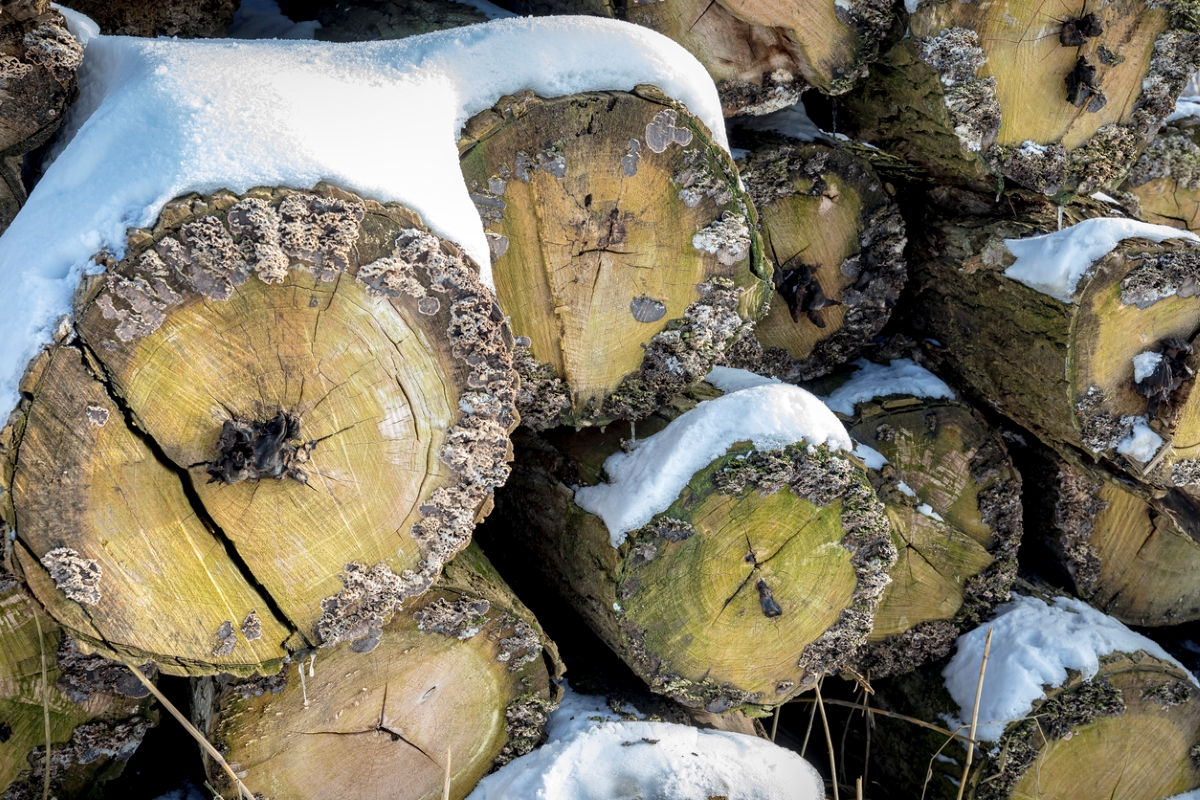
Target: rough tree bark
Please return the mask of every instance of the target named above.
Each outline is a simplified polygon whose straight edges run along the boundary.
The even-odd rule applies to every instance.
[[[126,667],[80,651],[77,643],[54,623],[11,575],[6,576],[0,589],[0,608],[4,608],[0,630],[0,784],[3,800],[31,800],[42,797],[46,764],[46,714],[49,718],[51,746],[50,768],[52,796],[64,799],[87,796],[90,790],[118,776],[149,728],[157,721],[158,712],[150,709],[149,693]],[[43,689],[42,660],[46,665],[46,683]]]
[[[595,424],[644,416],[707,373],[759,313],[769,288],[752,203],[739,185],[733,162],[697,118],[650,86],[631,93],[588,93],[545,101],[528,94],[505,98],[467,123],[460,146],[463,172],[491,241],[498,300],[518,339],[517,367],[522,379],[520,408],[524,424],[540,429],[556,424]]]
[[[25,202],[26,192],[23,174],[26,154],[46,143],[62,123],[67,108],[77,95],[76,72],[82,60],[83,47],[68,31],[63,16],[51,8],[49,0],[8,0],[0,4],[0,79],[4,87],[0,95],[0,234],[5,230]]]
[[[1188,1],[1151,6],[1132,0],[1110,4],[1077,18],[1067,5],[949,4],[925,0],[909,18],[911,34],[881,56],[861,90],[846,97],[847,131],[926,169],[938,182],[955,182],[993,193],[1002,179],[1051,195],[1061,193],[1086,195],[1103,188],[1116,188],[1174,106],[1174,100],[1200,62],[1200,38],[1194,9]]]
[[[561,660],[529,610],[520,603],[476,546],[470,546],[450,563],[437,587],[385,625],[378,647],[366,654],[344,646],[311,659],[304,651],[277,676],[234,682],[225,677],[194,679],[194,715],[201,730],[207,730],[249,787],[270,797],[317,800],[380,796],[409,800],[441,798],[449,758],[452,799],[461,800],[489,770],[526,753],[539,744],[548,712],[554,708],[563,691],[550,680],[563,674]],[[222,769],[210,764],[210,778],[216,787],[232,790]]]
[[[614,548],[605,522],[575,505],[571,485],[597,483],[603,462],[630,434],[629,424],[617,423],[606,428],[517,433],[517,469],[497,498],[499,511],[491,532],[529,548],[536,565],[599,634],[654,690],[687,705],[718,713],[734,707],[774,706],[844,665],[870,631],[872,617],[896,556],[885,511],[856,461],[821,447],[809,452],[805,444],[763,453],[741,444],[694,475],[675,503]],[[638,424],[638,436],[652,434],[691,403],[681,399],[676,406]]]
[[[467,544],[476,519],[490,511],[492,489],[507,477],[508,432],[517,422],[509,333],[490,293],[464,255],[423,228],[416,214],[325,187],[310,192],[266,190],[180,199],[167,205],[154,229],[132,231],[128,256],[80,289],[75,317],[24,378],[25,400],[5,430],[4,517],[16,536],[16,560],[37,597],[72,634],[104,653],[154,659],[171,674],[273,672],[290,650],[351,640],[370,643],[396,607],[430,588],[446,562]]]
[[[952,218],[931,213],[910,264],[918,288],[908,317],[915,328],[937,342],[930,348],[946,368],[982,400],[1051,443],[1070,446],[1101,457],[1139,481],[1164,489],[1200,490],[1200,397],[1191,395],[1190,343],[1200,326],[1200,301],[1194,296],[1192,272],[1200,262],[1200,248],[1185,240],[1167,240],[1160,244],[1129,238],[1097,262],[1078,284],[1070,302],[1063,302],[1002,274],[1015,259],[1002,241],[1055,230],[1056,206],[1027,193],[1012,193],[997,208],[990,199],[951,192],[930,201],[945,210],[951,202],[978,216]],[[1142,417],[1165,441],[1147,464],[1116,451]],[[1164,373],[1135,382],[1134,357],[1146,352],[1162,352]],[[1097,213],[1095,208],[1072,206],[1065,215],[1068,222]],[[1009,206],[1018,213],[1001,219],[988,218],[998,208],[1008,212]]]
[[[765,352],[761,361],[741,353],[740,364],[791,381],[812,379],[853,358],[885,325],[907,279],[903,251],[907,241],[900,212],[869,163],[842,146],[815,142],[804,143],[766,134],[739,165],[743,181],[758,211],[766,255],[774,265],[773,286],[769,313],[755,325],[755,335]]]

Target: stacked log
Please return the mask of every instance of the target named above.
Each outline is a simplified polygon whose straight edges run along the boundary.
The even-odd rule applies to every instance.
[[[1193,116],[1165,126],[1135,164],[1123,188],[1128,195],[1136,199],[1140,217],[1149,222],[1192,230],[1200,229],[1200,150],[1195,141],[1197,121]]]
[[[234,0],[70,0],[64,5],[85,15],[97,23],[104,34],[146,37],[172,36],[183,38],[223,38],[232,22],[239,3]]]
[[[4,92],[0,99],[0,234],[7,227],[25,202],[27,191],[25,183],[26,155],[49,141],[65,119],[65,112],[78,94],[76,73],[82,60],[83,48],[68,30],[63,15],[50,8],[50,0],[11,0],[0,4],[0,77],[4,82]]]

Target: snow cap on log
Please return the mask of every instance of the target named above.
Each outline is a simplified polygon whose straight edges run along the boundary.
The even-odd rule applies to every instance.
[[[726,453],[734,443],[750,441],[760,450],[775,449],[803,441],[812,446],[827,445],[830,449],[848,451],[854,446],[841,423],[819,399],[803,389],[782,383],[754,386],[702,403],[670,423],[664,430],[634,445],[630,453],[618,452],[609,457],[604,466],[610,482],[577,490],[576,504],[606,521],[614,548],[625,541],[625,533],[648,523],[654,515],[669,508],[695,473]]]
[[[530,89],[544,96],[652,84],[682,102],[709,127],[718,146],[727,147],[717,92],[703,67],[677,43],[644,28],[611,20],[578,17],[499,20],[475,27],[398,40],[347,45],[297,41],[181,41],[99,36],[91,38],[82,71],[84,91],[68,122],[66,143],[0,244],[0,291],[25,300],[6,315],[0,335],[9,345],[0,354],[0,407],[14,406],[21,371],[40,345],[48,341],[56,319],[69,311],[72,292],[94,253],[106,248],[118,259],[124,256],[126,227],[150,225],[170,198],[194,191],[207,193],[222,187],[240,193],[261,185],[311,186],[324,179],[378,200],[401,202],[421,215],[435,233],[458,244],[489,273],[489,246],[460,172],[456,142],[463,123],[502,95]]]

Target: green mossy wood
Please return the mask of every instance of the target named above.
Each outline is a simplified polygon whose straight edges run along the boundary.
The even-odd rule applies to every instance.
[[[1022,482],[1002,441],[975,412],[961,402],[896,395],[859,404],[847,426],[854,439],[882,453],[889,463],[870,475],[880,498],[886,504],[899,557],[877,609],[871,635],[855,662],[858,673],[875,677],[897,674],[948,654],[960,632],[979,623],[996,605],[1009,599],[1009,589],[1016,575],[1016,554],[1023,534],[1020,498]]]
[[[26,188],[22,178],[24,155],[47,142],[64,121],[66,110],[78,94],[76,72],[82,61],[83,48],[67,29],[64,17],[50,6],[50,0],[8,0],[0,3],[0,80],[4,88],[0,96],[0,234],[8,226],[26,200]]]
[[[541,740],[547,713],[555,707],[562,691],[551,679],[562,675],[562,663],[531,613],[514,595],[474,544],[449,563],[438,586],[392,619],[374,650],[363,654],[348,646],[320,652],[313,661],[303,652],[276,677],[234,681],[223,677],[194,679],[194,715],[250,789],[277,800],[341,800],[345,798],[387,797],[399,800],[441,800],[449,759],[451,799],[462,800],[490,770],[532,750]],[[222,769],[210,763],[209,778],[218,788],[233,791]]]
[[[1087,19],[1074,18],[1074,10],[1058,5],[942,3],[925,0],[908,19],[911,34],[882,55],[861,88],[845,98],[846,131],[925,169],[936,180],[993,192],[1006,181],[1051,195],[1074,192],[1081,195],[1117,187],[1173,108],[1175,99],[1200,63],[1200,45],[1195,12],[1188,1],[1149,5],[1138,0],[1121,0],[1093,10]]]
[[[695,474],[676,502],[614,549],[604,522],[575,505],[570,485],[598,483],[603,461],[630,432],[628,424],[618,422],[607,429],[554,429],[541,435],[517,432],[517,466],[509,483],[497,494],[498,510],[492,533],[529,548],[537,566],[600,635],[653,689],[684,704],[718,713],[739,706],[749,710],[777,704],[845,665],[869,633],[875,610],[896,557],[885,507],[877,500],[861,466],[843,455],[802,445],[761,453],[741,444]],[[674,407],[638,424],[638,436],[652,433],[690,403],[681,399]]]
[[[498,300],[518,339],[517,367],[522,377],[520,408],[524,424],[538,429],[564,423],[586,425],[645,416],[689,385],[698,382],[758,316],[770,287],[752,204],[739,185],[733,163],[697,118],[650,86],[631,92],[588,93],[544,101],[528,94],[506,98],[467,123],[460,146],[462,169],[490,240]]]
[[[62,800],[89,796],[89,791],[118,775],[160,713],[150,708],[149,693],[127,668],[95,656],[84,656],[63,630],[48,617],[22,587],[9,574],[0,590],[0,707],[0,784],[5,800],[29,800],[42,797],[46,764],[46,712],[49,716],[51,747],[51,795]],[[45,685],[42,673],[43,656],[46,667]]]
[[[326,187],[310,192],[271,190],[187,198],[167,204],[155,229],[131,232],[129,255],[81,288],[74,322],[28,371],[22,387],[27,398],[6,430],[3,517],[16,534],[16,559],[38,600],[87,647],[137,660],[152,658],[171,674],[272,672],[296,648],[372,639],[393,611],[434,584],[444,563],[467,544],[475,521],[491,508],[491,491],[507,477],[516,383],[507,330],[492,297],[465,256],[424,229],[416,216],[395,204],[384,206]]]
[[[1124,800],[1161,800],[1200,786],[1200,768],[1195,757],[1200,739],[1200,691],[1180,668],[1139,651],[1131,654],[1114,653],[1102,658],[1099,672],[1087,681],[1074,670],[1061,685],[1046,687],[1046,699],[1038,702],[1027,718],[1008,725],[996,747],[977,748],[963,795],[967,800],[1076,800],[1080,798],[1118,797]],[[906,796],[956,800],[966,752],[965,743],[900,720],[878,717],[872,734],[874,761],[872,773],[880,769],[891,787]],[[960,710],[942,685],[941,662],[902,676],[874,683],[873,705],[944,726],[943,714],[957,714]]]
[[[1129,238],[1097,262],[1078,284],[1071,302],[1064,302],[1003,275],[1014,259],[1002,240],[1055,231],[1056,205],[1028,193],[1011,193],[997,206],[988,198],[950,192],[930,194],[931,210],[909,264],[917,287],[908,318],[916,330],[936,341],[930,352],[976,397],[1056,446],[1068,446],[1102,459],[1131,478],[1161,490],[1176,488],[1200,497],[1200,395],[1193,395],[1189,347],[1200,326],[1200,300],[1189,288],[1191,270],[1200,269],[1200,248],[1184,240],[1168,240],[1160,244]],[[1118,453],[1116,449],[1143,416],[1165,442],[1148,464]],[[1133,358],[1145,352],[1166,352],[1170,347],[1172,376],[1161,386],[1135,382]],[[1101,212],[1096,207],[1074,206],[1066,209],[1064,225]],[[999,220],[989,214],[1012,209],[1017,213]],[[953,207],[976,216],[949,216]]]
[[[755,145],[739,166],[743,181],[759,213],[765,252],[774,266],[770,311],[755,327],[755,336],[765,352],[761,360],[742,356],[738,364],[791,381],[810,380],[859,355],[888,320],[907,278],[903,252],[907,239],[899,210],[869,162],[841,146],[817,142],[805,143],[769,134],[748,136],[737,144]]]

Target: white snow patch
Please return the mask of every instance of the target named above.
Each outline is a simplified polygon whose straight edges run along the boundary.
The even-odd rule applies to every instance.
[[[704,380],[726,394],[748,388],[757,386],[782,383],[778,378],[762,376],[747,370],[720,366],[715,366]]]
[[[900,491],[906,495],[913,498],[917,497],[916,492],[909,486],[904,482],[900,481],[897,486]]]
[[[517,759],[481,781],[467,800],[607,800],[638,797],[703,800],[719,795],[734,800],[824,800],[824,786],[817,772],[796,753],[757,737],[661,722],[625,722],[616,720],[602,699],[577,695],[568,689],[561,708],[551,713],[547,726],[548,741],[536,750]]]
[[[1168,800],[1200,800],[1200,787],[1187,792],[1179,794],[1167,799]]]
[[[920,513],[926,516],[941,522],[944,522],[944,518],[934,510],[930,504],[926,503],[923,503],[917,506],[916,510]]]
[[[1004,243],[1017,260],[1003,272],[1008,277],[1064,302],[1070,302],[1079,281],[1095,262],[1110,252],[1122,241],[1129,238],[1144,238],[1156,242],[1179,238],[1200,242],[1196,234],[1165,226],[1118,218],[1099,218],[1086,220],[1058,232],[1021,239],[1006,239]]]
[[[1174,111],[1165,119],[1163,124],[1168,124],[1182,120],[1194,120],[1200,118],[1200,97],[1194,96],[1181,96],[1176,102]]]
[[[829,140],[828,136],[809,118],[802,102],[798,102],[777,111],[763,115],[740,117],[733,121],[734,126],[756,131],[773,132],[804,142],[811,142],[817,140]]]
[[[942,672],[945,687],[959,706],[959,717],[951,722],[954,727],[970,720],[988,626],[993,628],[992,644],[980,702],[978,738],[996,742],[1008,723],[1029,714],[1035,701],[1046,696],[1042,686],[1058,686],[1067,679],[1067,669],[1079,671],[1086,680],[1098,673],[1100,657],[1110,653],[1143,651],[1188,671],[1155,642],[1128,629],[1125,625],[1075,598],[1055,598],[1052,606],[1037,598],[1015,596],[1013,601],[1000,607],[993,620],[957,638],[955,656]]]
[[[1163,439],[1149,427],[1147,417],[1143,416],[1134,420],[1132,432],[1117,445],[1117,452],[1127,456],[1141,463],[1145,463],[1151,460],[1163,443]]]
[[[909,15],[915,13],[920,3],[920,0],[904,0],[905,9]]]
[[[62,14],[66,21],[69,32],[85,47],[92,38],[100,35],[100,26],[89,17],[81,13],[57,4],[51,3],[52,8]]]
[[[827,406],[834,411],[849,415],[853,415],[856,403],[867,402],[877,397],[900,394],[926,398],[954,398],[954,393],[942,380],[910,359],[893,359],[887,367],[862,359],[854,363],[859,368],[849,380],[824,399]]]
[[[227,32],[227,37],[233,39],[260,39],[313,40],[316,30],[322,26],[316,21],[294,22],[282,13],[276,0],[241,0],[232,23]]]
[[[1133,358],[1134,372],[1134,382],[1140,383],[1153,374],[1158,365],[1162,360],[1162,353],[1147,351],[1138,355]]]
[[[529,89],[546,98],[590,90],[629,90],[650,83],[682,102],[708,126],[720,147],[728,147],[719,100],[711,79],[696,59],[672,40],[641,26],[596,17],[566,16],[502,20],[397,40],[347,44],[300,41],[181,40],[99,36],[90,39],[79,77],[81,93],[67,120],[57,156],[0,242],[0,294],[12,300],[0,323],[0,419],[17,401],[16,385],[27,362],[49,338],[57,319],[70,311],[70,299],[91,256],[105,247],[118,258],[124,256],[126,228],[151,224],[168,200],[188,192],[243,191],[261,185],[306,188],[324,180],[382,202],[398,201],[415,210],[436,233],[463,246],[490,279],[489,253],[483,227],[461,176],[456,143],[464,121],[505,95]]]
[[[654,515],[669,508],[694,474],[741,442],[751,442],[760,450],[778,449],[804,440],[812,446],[826,444],[833,449],[849,451],[854,445],[841,423],[817,397],[798,387],[781,383],[770,383],[742,389],[699,404],[672,421],[665,429],[633,444],[631,452],[616,452],[605,461],[604,470],[609,482],[577,489],[574,501],[585,510],[604,519],[614,548],[625,541],[625,533],[648,523]]]
[[[1120,206],[1120,201],[1119,201],[1107,194],[1102,192],[1096,192],[1090,195],[1090,198],[1113,205]]]
[[[880,470],[885,464],[889,463],[887,458],[880,452],[860,442],[854,441],[855,446],[852,454],[862,460],[868,469],[876,470]]]

